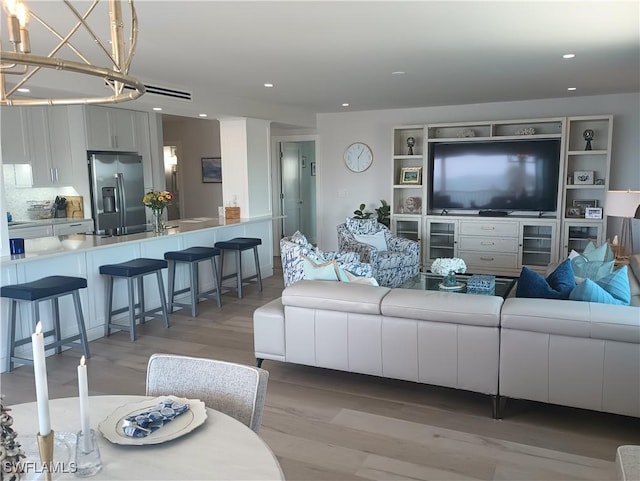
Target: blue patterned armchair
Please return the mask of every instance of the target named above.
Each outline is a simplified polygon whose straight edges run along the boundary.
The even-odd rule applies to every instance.
[[[337,226],[338,243],[340,252],[353,252],[358,253],[361,261],[371,264],[373,271],[373,276],[381,286],[398,287],[414,276],[419,272],[420,260],[420,247],[418,242],[395,236],[387,227],[373,219],[363,219],[347,218],[346,222]]]
[[[340,267],[354,275],[360,277],[372,277],[373,268],[370,264],[360,262],[360,256],[355,252],[323,252],[309,243],[304,235],[298,231],[290,237],[285,237],[280,240],[280,250],[283,272],[284,285],[286,287],[304,278],[304,264],[303,255],[318,263],[322,263],[335,260]]]

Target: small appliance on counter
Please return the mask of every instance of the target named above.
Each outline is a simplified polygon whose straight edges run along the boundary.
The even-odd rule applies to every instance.
[[[29,206],[27,210],[28,215],[31,220],[37,220],[48,219],[52,218],[54,213],[55,207],[51,201],[28,201]]]

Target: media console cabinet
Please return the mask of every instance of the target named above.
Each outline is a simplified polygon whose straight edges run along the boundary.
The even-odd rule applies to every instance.
[[[607,217],[585,218],[585,206],[603,208],[609,184],[613,119],[611,115],[584,116],[397,126],[393,128],[391,226],[394,234],[421,241],[423,265],[428,267],[436,257],[460,257],[465,260],[469,272],[516,276],[524,265],[543,273],[549,264],[568,254],[573,249],[581,251],[590,240],[598,244],[604,241]],[[457,144],[508,141],[512,142],[557,139],[560,144],[557,186],[550,187],[553,194],[557,194],[555,208],[539,212],[513,210],[504,215],[481,215],[480,210],[436,209],[431,204],[432,167],[433,149],[437,143]],[[419,182],[404,183],[406,169],[418,171]]]

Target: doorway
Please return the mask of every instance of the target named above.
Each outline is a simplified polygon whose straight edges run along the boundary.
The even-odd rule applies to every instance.
[[[180,195],[179,162],[179,145],[164,145],[163,149],[165,180],[166,190],[170,191],[173,195],[173,200],[167,207],[167,219],[170,220],[182,219],[182,210]]]
[[[277,142],[277,156],[280,160],[279,167],[280,177],[279,181],[280,187],[280,213],[284,216],[280,225],[279,238],[291,235],[297,231],[302,232],[313,245],[317,242],[316,225],[316,149],[315,140],[302,140],[300,141],[285,141]]]

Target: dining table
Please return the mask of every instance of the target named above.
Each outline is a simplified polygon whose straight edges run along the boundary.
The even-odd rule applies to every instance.
[[[132,410],[160,398],[126,395],[89,396],[90,427],[94,430],[103,468],[90,479],[101,480],[284,480],[284,475],[276,456],[260,436],[243,423],[214,409],[202,407],[204,422],[172,439],[146,445],[144,440],[128,440],[120,433],[121,440],[106,428],[114,418],[119,426],[122,421],[122,413]],[[74,475],[76,435],[80,429],[79,397],[69,397],[49,400],[51,426],[55,435],[53,480],[79,479]],[[29,458],[37,457],[37,448],[33,449],[38,429],[38,415],[37,402],[9,405],[17,440],[27,453],[25,467],[33,471],[24,473],[22,480],[44,479],[41,466],[34,468],[34,460]],[[169,423],[159,429],[158,433],[170,426]],[[129,442],[141,442],[137,446]]]

